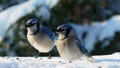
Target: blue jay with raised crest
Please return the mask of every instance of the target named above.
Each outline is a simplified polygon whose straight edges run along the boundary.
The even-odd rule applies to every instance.
[[[79,59],[79,58],[83,56],[84,57],[89,61],[92,62],[96,61],[93,59],[95,58],[93,58],[89,55],[87,54],[87,50],[84,45],[81,41],[81,40],[78,39],[76,32],[72,26],[68,24],[64,24],[59,26],[58,27],[56,31],[56,32],[58,35],[58,39],[56,41],[56,45],[59,53],[62,58],[71,62],[73,60]]]
[[[51,51],[55,45],[55,34],[54,33],[50,28],[39,23],[38,19],[34,18],[31,19],[30,19],[26,22],[27,34],[27,38],[30,44],[41,53],[42,52],[43,53],[47,53]]]

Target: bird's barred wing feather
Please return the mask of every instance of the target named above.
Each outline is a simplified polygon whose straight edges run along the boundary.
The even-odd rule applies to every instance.
[[[53,40],[55,35],[53,31],[48,27],[42,25],[41,30],[51,38],[49,39],[52,39]]]
[[[87,50],[82,42],[82,41],[75,37],[76,41],[77,41],[77,45],[79,48],[81,52],[86,53],[87,53],[88,50]]]

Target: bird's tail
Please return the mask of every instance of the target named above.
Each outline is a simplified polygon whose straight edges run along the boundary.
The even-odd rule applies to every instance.
[[[85,57],[87,61],[92,62],[92,63],[95,62],[95,59],[91,56],[85,53],[83,56],[84,57]]]

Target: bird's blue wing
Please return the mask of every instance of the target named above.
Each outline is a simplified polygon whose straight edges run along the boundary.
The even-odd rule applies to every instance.
[[[42,25],[41,29],[44,33],[48,35],[50,39],[54,40],[55,35],[53,31],[48,27]]]
[[[81,52],[86,53],[88,51],[85,47],[81,40],[80,40],[77,38],[76,38],[78,42],[77,41],[77,46],[78,46]]]

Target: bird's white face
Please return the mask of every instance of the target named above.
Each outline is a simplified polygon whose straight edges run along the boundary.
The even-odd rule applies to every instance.
[[[29,34],[33,34],[37,29],[37,24],[36,24],[32,26],[28,28],[27,27],[28,33]]]
[[[28,29],[28,34],[32,34],[38,30],[39,28],[39,22],[38,21],[34,19],[31,19],[27,21],[26,25],[27,31]]]
[[[64,39],[65,37],[65,33],[61,32],[56,32],[58,35],[58,39]]]
[[[58,34],[58,39],[63,39],[67,38],[71,30],[71,27],[59,26],[57,29],[56,33]]]

